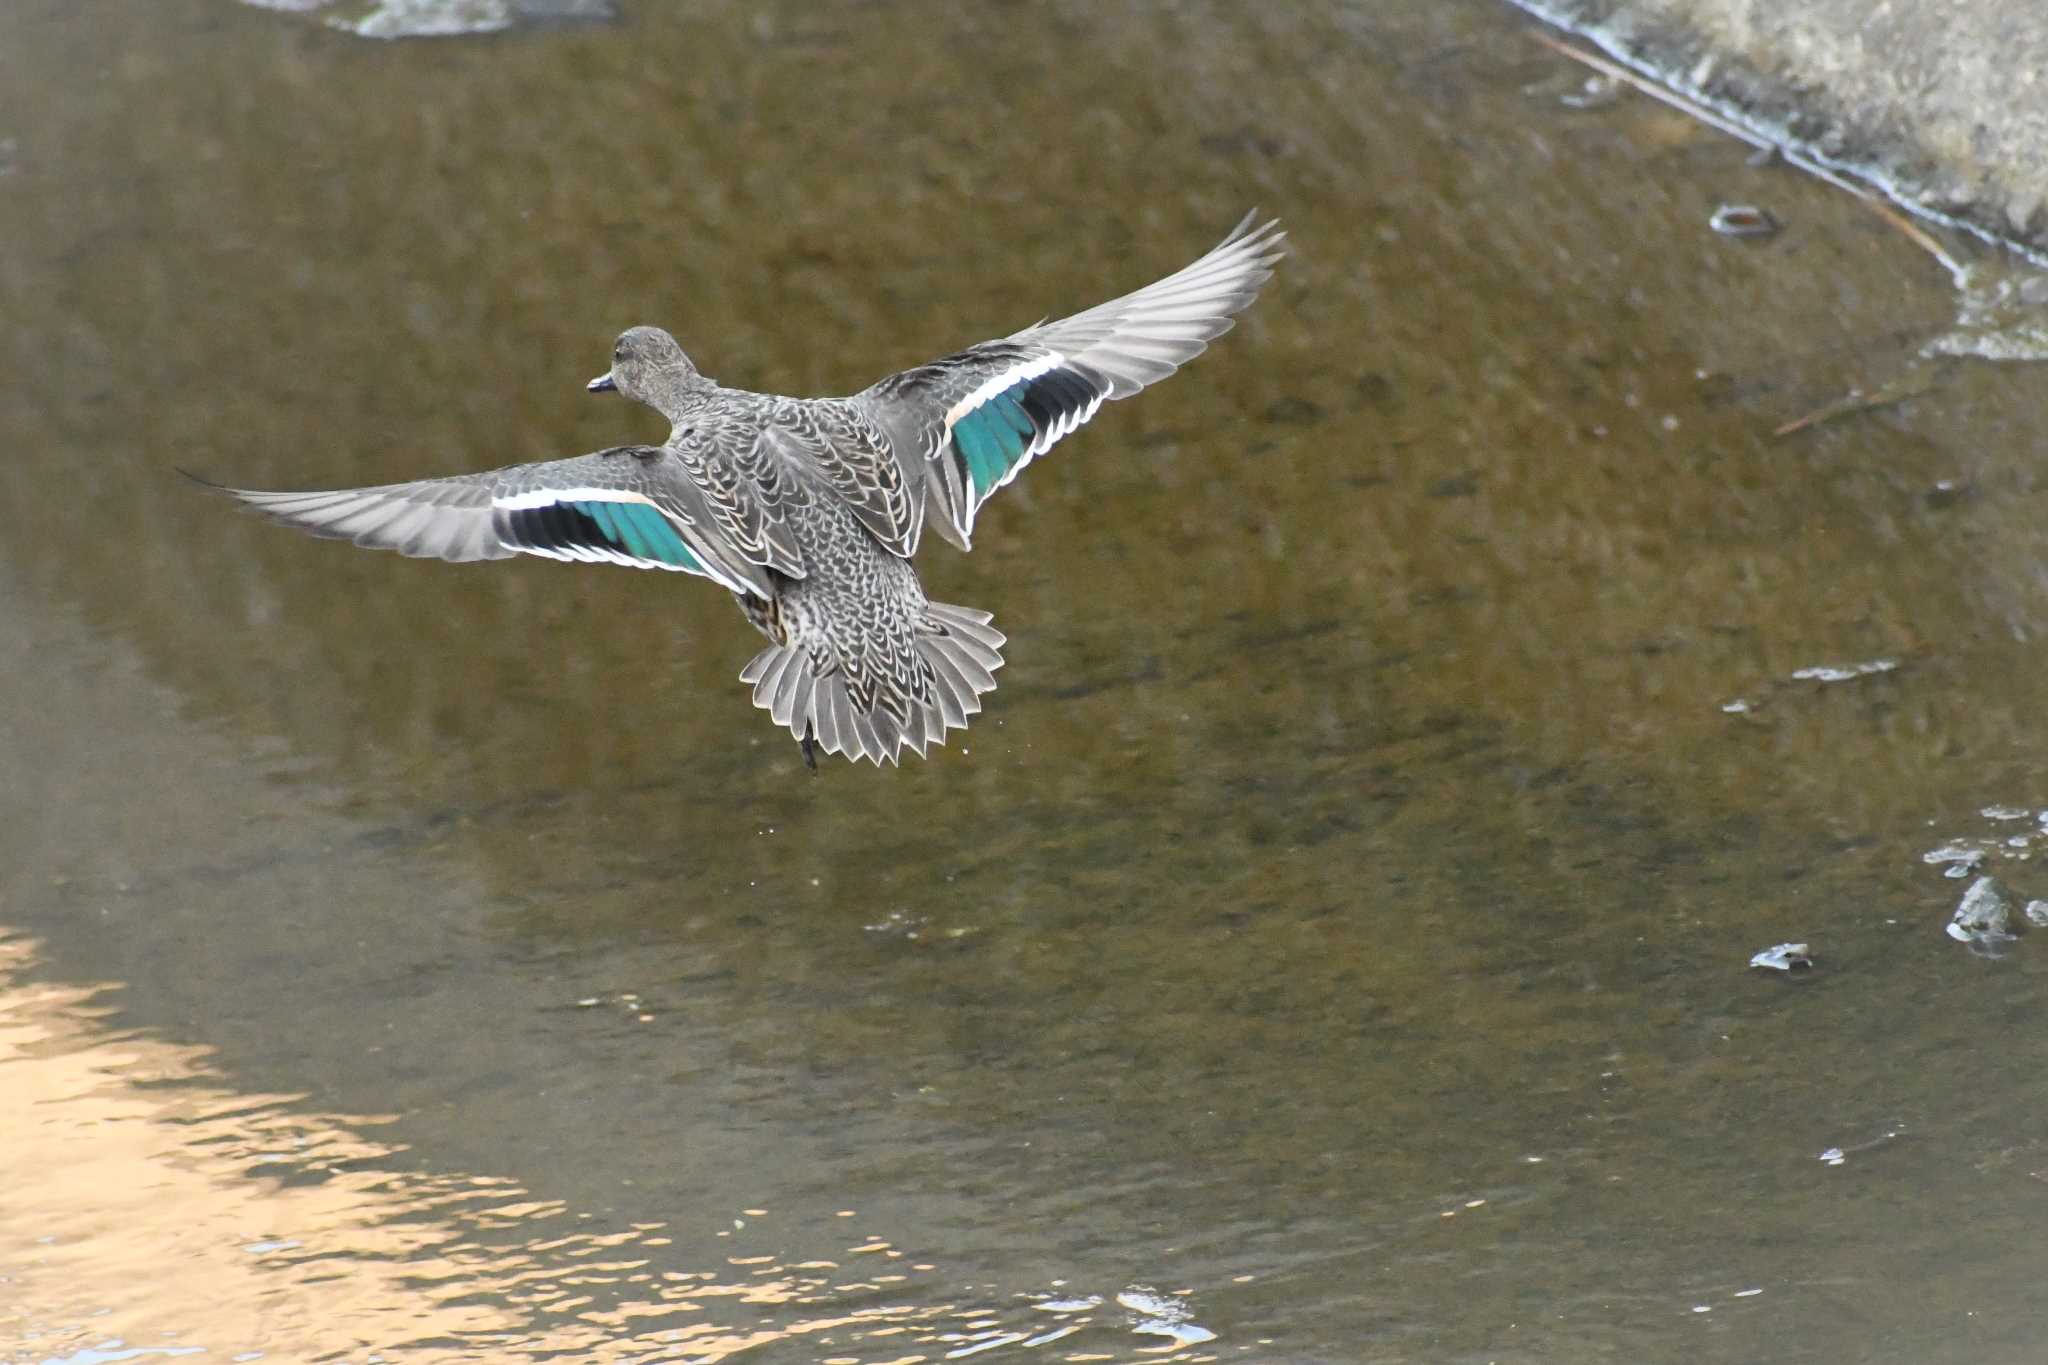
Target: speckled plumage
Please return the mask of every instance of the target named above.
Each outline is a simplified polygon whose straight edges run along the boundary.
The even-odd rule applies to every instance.
[[[616,390],[658,409],[672,424],[667,442],[448,478],[312,493],[223,489],[274,518],[312,533],[411,555],[459,561],[529,555],[695,573],[727,587],[770,644],[741,671],[757,703],[811,750],[892,763],[966,725],[994,684],[1005,639],[984,612],[929,601],[911,564],[926,525],[965,550],[983,502],[1109,400],[1134,394],[1197,355],[1254,297],[1280,255],[1277,223],[1253,229],[1249,215],[1218,247],[1182,271],[1119,300],[898,373],[851,397],[800,399],[725,388],[702,376],[667,332],[639,326],[618,338],[611,369],[589,387]]]

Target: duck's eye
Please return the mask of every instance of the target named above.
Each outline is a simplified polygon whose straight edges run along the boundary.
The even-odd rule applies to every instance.
[[[615,346],[613,357],[615,363],[621,362],[625,361],[628,355],[628,347],[622,342]]]

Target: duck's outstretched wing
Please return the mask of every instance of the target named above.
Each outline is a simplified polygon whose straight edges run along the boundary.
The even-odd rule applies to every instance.
[[[237,489],[198,481],[246,504],[274,520],[309,533],[412,556],[463,562],[529,554],[571,562],[605,563],[699,574],[733,591],[772,595],[767,571],[726,541],[697,488],[674,467],[672,454],[660,447],[630,445],[573,458],[450,477],[360,488],[304,492]]]
[[[1233,325],[1232,317],[1250,304],[1282,255],[1283,234],[1276,219],[1254,227],[1255,213],[1247,216],[1217,247],[1181,271],[1135,292],[1063,320],[1043,323],[883,380],[857,397],[910,465],[919,465],[927,481],[926,501],[941,533],[964,549],[969,545],[975,514],[983,502],[1040,454],[1092,417],[1103,401],[1129,396],[1173,373]]]

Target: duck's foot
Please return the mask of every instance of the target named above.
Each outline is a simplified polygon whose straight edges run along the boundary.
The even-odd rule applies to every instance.
[[[818,774],[815,736],[813,728],[807,723],[805,732],[800,741],[801,748],[806,766],[814,777]]]

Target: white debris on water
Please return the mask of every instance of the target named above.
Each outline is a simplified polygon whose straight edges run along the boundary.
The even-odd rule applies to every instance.
[[[561,22],[607,20],[616,16],[613,0],[241,0],[254,7],[313,16],[330,27],[367,38],[383,40],[428,37],[455,37],[501,32],[524,22]]]
[[[1819,1154],[1818,1159],[1831,1166],[1844,1165],[1848,1156],[1878,1149],[1900,1138],[1907,1132],[1903,1125],[1893,1123],[1878,1135],[1866,1141],[1845,1147],[1840,1146],[1830,1147]]]
[[[1720,235],[1736,237],[1763,237],[1775,234],[1779,229],[1779,223],[1768,211],[1758,206],[1739,204],[1724,204],[1716,208],[1709,220],[1710,229]]]
[[[1949,839],[1922,854],[1922,862],[1932,865],[1947,864],[1945,875],[1955,878],[1973,875],[1990,859],[2022,862],[2031,860],[2038,844],[2048,839],[2048,831],[2038,827],[2029,827],[2009,834],[1966,835]],[[1982,811],[1984,818],[2009,822],[2027,818],[2033,813],[2021,808],[1994,806]]]
[[[1987,865],[1995,860],[2006,865],[2031,861],[2038,845],[2048,847],[2048,813],[2010,803],[1992,803],[1979,808],[1980,818],[2007,825],[2032,820],[2041,822],[2009,834],[2001,830],[1987,835],[1957,837],[1946,840],[1921,854],[1922,863],[1942,867],[1945,878],[1973,878],[1943,930],[1950,938],[1968,945],[1974,954],[1996,957],[2028,927],[2048,928],[2048,900],[2027,899],[2008,890],[1993,876],[1985,875]]]
[[[1215,1340],[1217,1334],[1193,1322],[1184,1294],[1169,1293],[1136,1283],[1114,1294],[1113,1303],[1137,1316],[1126,1325],[1132,1333],[1170,1338],[1177,1346],[1193,1346]],[[1033,1309],[1066,1317],[1088,1314],[1105,1306],[1105,1299],[1099,1295],[1071,1293],[1059,1296],[1023,1296],[1033,1299]],[[1086,1318],[1033,1338],[1026,1345],[1053,1340],[1079,1330],[1090,1318]]]
[[[1796,680],[1830,683],[1847,681],[1859,677],[1890,672],[1899,668],[1899,661],[1890,657],[1872,660],[1838,665],[1816,665],[1795,670],[1791,676]]]
[[[1753,968],[1763,968],[1780,971],[1811,968],[1813,964],[1808,944],[1803,942],[1787,942],[1754,954],[1748,964]]]
[[[334,26],[367,38],[444,37],[500,31],[511,27],[515,19],[506,0],[381,0],[370,13],[354,20],[338,17],[328,20]]]
[[[1924,344],[1921,353],[1926,356],[1965,356],[1997,361],[2037,361],[2048,357],[2048,311],[2044,311],[2044,277],[2016,262],[1978,261],[1964,268],[1958,280],[1958,315],[1954,329]]]
[[[1134,1333],[1169,1337],[1182,1346],[1192,1346],[1215,1340],[1215,1334],[1191,1321],[1189,1309],[1180,1297],[1162,1293],[1145,1286],[1133,1285],[1118,1293],[1116,1297],[1117,1304],[1145,1316],[1130,1327]]]
[[[1595,74],[1587,77],[1577,89],[1559,96],[1559,102],[1567,107],[1580,110],[1593,110],[1607,107],[1617,102],[1621,94],[1620,84],[1607,76]]]
[[[1975,873],[1995,846],[1988,841],[1952,840],[1922,854],[1922,862],[1932,865],[1945,865],[1944,876],[1958,879]]]

